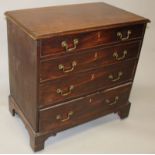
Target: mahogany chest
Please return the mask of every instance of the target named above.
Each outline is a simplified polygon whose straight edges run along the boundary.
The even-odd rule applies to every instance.
[[[30,134],[30,143],[33,150],[37,151],[44,148],[44,141],[50,136],[64,130],[105,115],[111,113],[117,113],[121,119],[128,117],[130,106],[129,97],[133,82],[143,40],[146,26],[149,20],[139,16],[117,8],[104,3],[90,3],[84,4],[40,8],[11,11],[6,12],[8,33],[9,67],[10,85],[9,108],[12,115],[19,114]]]

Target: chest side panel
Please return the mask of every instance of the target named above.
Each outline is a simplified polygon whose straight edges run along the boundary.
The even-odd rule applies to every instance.
[[[9,59],[9,68],[10,88],[10,94],[18,105],[31,125],[36,132],[37,128],[37,107],[36,109],[37,101],[37,42],[32,40],[29,36],[20,29],[17,25],[12,22],[8,20],[7,21],[8,35],[8,39]]]

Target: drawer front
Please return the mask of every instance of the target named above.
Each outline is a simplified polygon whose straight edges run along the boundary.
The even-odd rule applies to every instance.
[[[76,100],[64,103],[60,105],[56,106],[47,109],[44,109],[40,111],[39,130],[42,132],[52,130],[53,132],[57,132],[63,130],[90,120],[94,118],[98,117],[104,114],[106,111],[113,112],[122,105],[126,104],[128,100],[131,88],[131,85],[127,85],[125,86],[110,90],[96,93],[88,96],[81,99]]]
[[[40,107],[57,104],[59,102],[60,102],[82,96],[97,91],[97,90],[112,87],[121,83],[131,80],[133,76],[134,67],[137,61],[129,61],[122,63],[120,63],[92,70],[82,73],[78,73],[73,75],[48,82],[40,84]]]
[[[105,48],[100,48],[92,50],[89,51],[84,53],[71,55],[69,56],[64,56],[60,58],[51,60],[42,60],[40,66],[40,81],[42,82],[55,79],[69,75],[73,73],[80,72],[88,70],[92,68],[96,68],[98,66],[103,66],[109,64],[120,62],[130,59],[139,57],[138,56],[139,48],[141,44],[141,41],[138,42],[136,41],[137,42],[127,43],[111,47]]]
[[[91,48],[96,46],[100,46],[104,44],[109,44],[113,43],[122,42],[134,39],[141,38],[142,38],[143,34],[143,24],[139,25],[137,25],[124,27],[109,29],[102,30],[98,31],[89,32],[78,34],[69,35],[63,36],[59,36],[48,39],[45,39],[41,40],[41,57],[47,56],[50,55],[52,56],[57,55],[63,55],[68,53],[79,52],[77,51],[83,52],[80,50]]]

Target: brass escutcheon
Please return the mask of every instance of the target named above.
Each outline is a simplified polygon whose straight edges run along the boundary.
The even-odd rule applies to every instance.
[[[57,89],[56,92],[62,96],[67,96],[73,92],[71,91],[75,88],[74,87],[72,84],[68,89],[68,91],[66,92],[60,89]]]
[[[59,64],[58,67],[60,71],[61,69],[64,73],[68,73],[73,71],[77,65],[77,63],[78,62],[74,61],[71,63],[71,67],[69,69],[65,69],[65,66],[63,64]]]
[[[113,82],[119,81],[120,80],[122,75],[123,75],[123,72],[120,71],[118,74],[118,75],[115,79],[114,76],[111,74],[107,77]]]
[[[112,102],[108,99],[105,100],[106,103],[108,103],[108,105],[112,106],[118,103],[119,99],[119,96],[116,96],[113,102]]]
[[[71,116],[75,113],[72,111],[70,111],[67,115],[67,117],[63,119],[62,118],[62,117],[59,113],[56,117],[56,120],[60,120],[61,122],[65,122],[69,120],[70,120]]]
[[[131,31],[130,29],[129,31],[128,29],[127,34],[124,38],[122,32],[117,32],[117,35],[121,41],[125,41],[129,39],[132,32]]]
[[[76,49],[79,42],[79,40],[78,39],[74,39],[73,42],[74,46],[71,48],[70,49],[66,41],[62,41],[61,45],[64,49],[65,47],[66,52],[70,52],[75,50]]]
[[[118,61],[125,59],[128,52],[129,51],[125,50],[123,52],[123,56],[119,57],[118,52],[114,52],[113,55],[114,58]]]

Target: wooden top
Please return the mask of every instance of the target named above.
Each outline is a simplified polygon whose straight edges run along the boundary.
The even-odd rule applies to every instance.
[[[11,11],[5,13],[7,17],[7,18],[11,20],[17,24],[27,33],[34,39],[36,40],[37,39],[49,37],[58,35],[62,35],[68,33],[72,34],[71,33],[87,31],[119,26],[123,24],[123,25],[135,23],[145,23],[150,21],[147,19],[134,14],[112,6],[104,3],[88,3],[86,4],[82,4],[58,6],[40,8]]]

